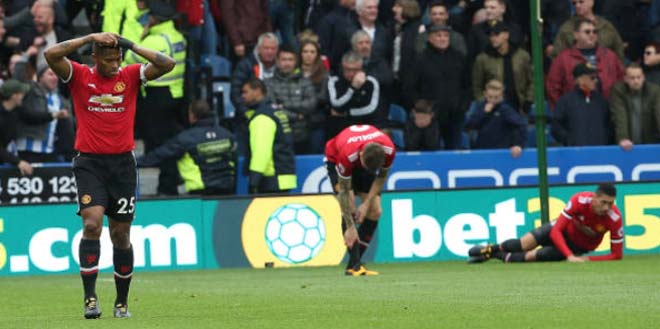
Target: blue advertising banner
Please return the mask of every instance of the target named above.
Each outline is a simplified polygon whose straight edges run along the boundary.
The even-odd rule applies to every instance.
[[[487,150],[420,152],[399,152],[391,169],[386,186],[386,190],[452,188],[537,185],[538,181],[537,158],[536,149],[526,149],[519,158],[512,158],[507,150]],[[548,176],[550,184],[575,183],[589,183],[603,181],[615,181],[619,182],[660,180],[660,145],[640,145],[627,152],[616,146],[592,147],[565,147],[548,149]],[[331,192],[331,188],[323,162],[322,156],[297,156],[298,187],[294,192],[310,193]],[[239,177],[238,186],[240,195],[246,193],[247,177]]]
[[[503,186],[523,186],[538,184],[537,156],[536,149],[526,149],[519,158],[512,158],[507,150],[484,150],[417,152],[399,152],[394,162],[385,189],[390,190],[433,189]],[[590,147],[561,147],[548,149],[548,176],[550,184],[576,183],[589,183],[603,181],[627,182],[660,180],[660,145],[636,145],[633,150],[627,152],[616,146]],[[40,167],[31,178],[21,177],[16,169],[0,165],[0,200],[3,204],[14,203],[58,202],[72,200],[75,195],[75,183],[71,178],[68,164]],[[291,192],[309,194],[332,191],[321,155],[296,156],[298,187]],[[247,195],[247,176],[239,175],[237,185],[237,195]],[[242,159],[237,168],[244,168]]]

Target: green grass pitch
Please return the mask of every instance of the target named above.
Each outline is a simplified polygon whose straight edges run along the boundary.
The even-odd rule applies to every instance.
[[[503,264],[497,261],[476,265],[468,265],[462,262],[442,262],[375,264],[369,267],[382,272],[375,277],[345,277],[341,267],[281,269],[226,269],[211,271],[194,271],[135,273],[129,304],[133,319],[112,319],[112,303],[114,299],[114,284],[111,273],[101,273],[97,285],[103,316],[100,320],[83,320],[82,315],[82,290],[79,277],[75,275],[21,277],[5,277],[0,279],[0,328],[303,328],[633,328],[660,328],[660,255],[630,256],[619,262],[520,264]]]

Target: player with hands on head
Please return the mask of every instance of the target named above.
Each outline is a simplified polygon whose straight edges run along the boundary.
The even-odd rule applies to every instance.
[[[108,224],[113,248],[114,277],[117,295],[114,305],[114,316],[121,318],[130,317],[128,310],[128,294],[134,266],[132,246],[130,242],[130,230],[135,210],[137,175],[133,137],[137,96],[141,84],[159,77],[172,70],[176,63],[172,57],[138,46],[114,33],[95,33],[86,36],[57,43],[46,50],[44,54],[49,66],[70,87],[77,124],[75,148],[78,153],[73,162],[73,170],[77,185],[78,215],[82,217],[83,233],[79,246],[80,271],[84,290],[85,318],[90,319],[99,318],[101,313],[95,288],[100,256],[100,240],[104,215],[108,215]],[[92,58],[96,65],[90,68],[65,57],[88,43],[93,43]],[[148,60],[148,64],[133,64],[121,68],[122,54],[120,47],[129,49]]]

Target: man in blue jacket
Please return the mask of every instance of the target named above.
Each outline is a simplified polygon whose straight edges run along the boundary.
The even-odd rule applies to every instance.
[[[165,160],[174,158],[178,160],[178,170],[184,181],[186,191],[191,194],[214,195],[234,194],[235,190],[236,145],[234,137],[229,131],[215,124],[210,107],[206,101],[198,100],[192,102],[188,112],[189,120],[193,126],[180,133],[143,157],[138,158],[138,166],[145,167],[155,166]]]
[[[504,93],[504,85],[499,80],[491,80],[485,85],[484,96],[485,100],[476,102],[471,108],[466,117],[466,129],[476,130],[478,133],[475,144],[472,148],[479,149],[488,149],[509,148],[512,157],[516,158],[521,154],[522,148],[525,144],[526,136],[527,120],[515,109],[503,101]]]

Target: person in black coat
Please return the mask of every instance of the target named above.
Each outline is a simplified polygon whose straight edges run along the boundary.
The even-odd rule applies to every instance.
[[[610,120],[608,103],[602,95],[596,88],[597,80],[597,70],[588,63],[579,63],[572,71],[575,81],[575,89],[559,98],[554,111],[551,129],[552,136],[560,143],[566,146],[577,146],[606,145],[611,144],[613,138],[612,133],[613,131]]]
[[[429,30],[429,45],[416,61],[409,76],[403,84],[403,105],[407,108],[412,108],[418,99],[427,99],[435,102],[434,111],[439,124],[443,142],[445,149],[459,149],[461,138],[461,130],[463,123],[465,103],[469,91],[466,80],[467,75],[465,57],[450,47],[450,27],[433,25]]]
[[[355,11],[353,9],[355,5],[355,0],[339,0],[338,5],[335,9],[324,17],[318,25],[318,35],[322,53],[328,57],[331,67],[331,72],[337,75],[340,70],[341,66],[341,59],[344,53],[350,49],[350,38],[352,34],[356,29],[355,22],[357,20]]]
[[[440,149],[439,140],[440,132],[437,120],[434,119],[433,103],[424,99],[420,99],[416,103],[409,120],[406,121],[404,135],[405,151],[433,151]]]

